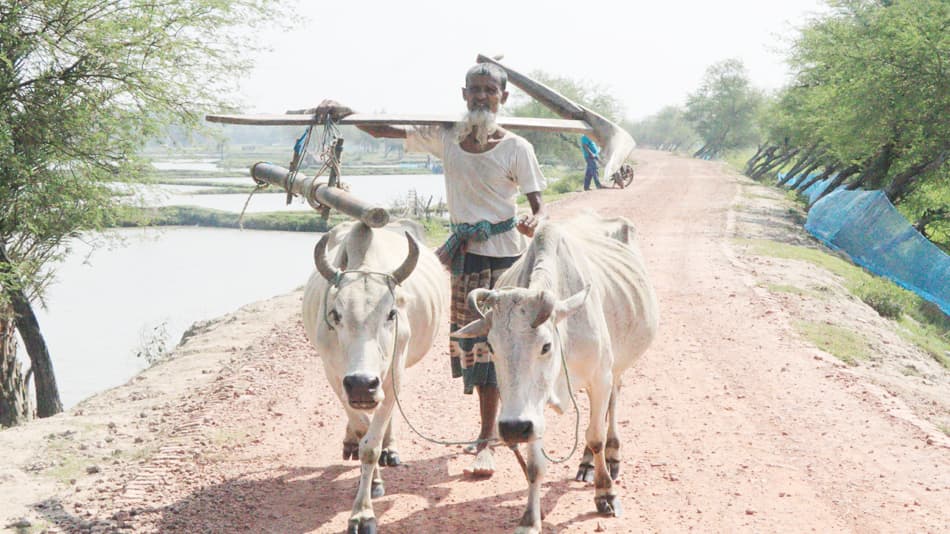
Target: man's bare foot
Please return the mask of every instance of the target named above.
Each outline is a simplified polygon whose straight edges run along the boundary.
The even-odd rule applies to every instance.
[[[492,476],[494,472],[494,466],[493,453],[490,447],[484,447],[477,455],[470,469],[463,470],[465,475],[475,478],[488,478]]]
[[[462,451],[466,454],[477,455],[480,450],[486,447],[497,447],[501,444],[497,436],[495,435],[488,437],[486,441],[480,441],[475,443],[471,443],[463,447]],[[486,438],[478,438],[480,440]]]

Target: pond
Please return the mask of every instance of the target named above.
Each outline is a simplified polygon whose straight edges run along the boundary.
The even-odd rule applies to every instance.
[[[91,395],[123,383],[148,364],[135,354],[151,341],[164,339],[171,350],[191,323],[223,315],[246,304],[291,291],[304,285],[313,268],[312,249],[320,234],[181,227],[155,229],[122,229],[105,232],[104,237],[88,236],[73,241],[71,253],[56,271],[56,282],[47,290],[45,310],[36,305],[41,328],[50,349],[62,399],[67,408]],[[433,196],[433,203],[445,198],[442,174],[359,176],[345,178],[356,196],[387,207],[414,188],[421,200]],[[240,213],[247,198],[247,194],[187,195],[201,186],[150,186],[149,205],[192,205]],[[247,210],[253,212],[312,209],[298,200],[287,207],[282,194],[259,194],[253,197]],[[159,168],[202,171],[217,170],[212,160],[181,160],[154,164]],[[227,183],[251,183],[246,175],[241,181],[226,177]],[[94,249],[91,243],[106,240],[110,245]]]

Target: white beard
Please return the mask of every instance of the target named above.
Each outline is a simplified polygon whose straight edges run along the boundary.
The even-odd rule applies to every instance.
[[[476,143],[480,146],[487,145],[490,136],[496,132],[499,128],[496,122],[496,114],[486,109],[480,109],[478,110],[468,111],[460,122],[456,126],[457,141],[461,142],[474,131]]]

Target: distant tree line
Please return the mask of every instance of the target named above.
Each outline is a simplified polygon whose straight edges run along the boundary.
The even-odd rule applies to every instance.
[[[690,94],[684,107],[673,106],[628,127],[641,145],[669,151],[688,151],[697,157],[708,158],[752,146],[754,151],[743,172],[756,180],[772,179],[783,172],[779,184],[801,192],[819,181],[831,180],[816,201],[840,188],[880,189],[923,235],[950,251],[950,73],[947,66],[950,55],[950,4],[944,0],[830,0],[828,12],[808,23],[796,37],[787,59],[793,75],[789,85],[769,96],[751,86],[740,61],[728,60],[710,66],[699,89]]]
[[[947,66],[950,55],[950,4],[944,0],[844,0],[831,2],[832,12],[805,27],[794,43],[789,60],[794,75],[791,84],[770,100],[761,118],[765,136],[744,171],[754,179],[771,178],[780,170],[785,171],[780,183],[801,192],[820,180],[832,180],[817,200],[840,188],[880,189],[914,224],[921,233],[946,246],[950,244],[950,165],[950,73]]]

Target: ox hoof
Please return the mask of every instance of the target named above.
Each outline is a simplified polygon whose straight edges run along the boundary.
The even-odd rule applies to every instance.
[[[372,517],[359,520],[357,519],[350,520],[347,530],[347,534],[378,534],[376,517]]]
[[[343,442],[343,460],[359,460],[359,444],[355,443]]]
[[[381,480],[379,481],[373,481],[371,485],[371,498],[375,499],[383,497],[385,494],[385,489],[384,484]],[[375,532],[375,526],[373,531]]]
[[[381,453],[378,462],[378,466],[398,466],[402,463],[399,457],[398,452],[394,450],[384,449]]]
[[[620,460],[607,460],[607,464],[610,476],[612,480],[616,480],[619,476],[620,468]]]
[[[615,495],[602,495],[604,496],[595,497],[595,502],[598,513],[605,516],[614,517],[619,517],[622,513],[619,498]]]
[[[586,463],[580,463],[575,479],[576,481],[580,482],[593,483],[595,470],[593,465]]]

